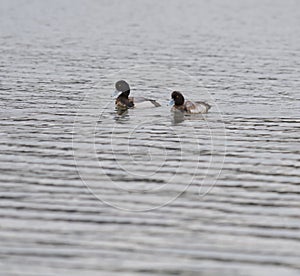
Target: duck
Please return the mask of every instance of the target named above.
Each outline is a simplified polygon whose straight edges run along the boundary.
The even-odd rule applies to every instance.
[[[192,114],[203,114],[207,113],[211,106],[207,103],[200,101],[195,102],[189,101],[185,101],[185,99],[181,92],[177,91],[173,91],[171,95],[172,100],[171,98],[170,104],[173,105],[171,110],[174,111],[178,110],[184,112]]]
[[[159,103],[154,100],[142,97],[129,97],[130,93],[130,87],[128,83],[124,80],[120,80],[115,83],[116,92],[115,90],[115,96],[117,96],[115,103],[116,108],[121,109],[136,108],[157,107],[161,106]]]

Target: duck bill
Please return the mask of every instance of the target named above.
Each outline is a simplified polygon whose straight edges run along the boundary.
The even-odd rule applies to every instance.
[[[115,90],[117,91],[114,91],[111,96],[111,97],[115,98],[119,96],[121,93],[122,92]]]
[[[172,98],[169,102],[169,106],[173,106],[175,102],[174,101]]]

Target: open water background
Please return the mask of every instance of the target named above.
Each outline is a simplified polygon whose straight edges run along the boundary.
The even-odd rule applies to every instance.
[[[300,57],[300,2],[295,0],[275,1],[260,0],[164,1],[103,1],[56,0],[52,1],[22,0],[18,1],[0,0],[0,125],[0,275],[270,275],[300,275],[300,208],[299,163],[300,101],[299,97]],[[111,96],[115,81],[124,78],[131,84],[132,95],[154,98],[163,103],[160,108],[130,110],[123,115],[116,114]],[[171,90],[181,90],[188,99],[208,101],[213,107],[206,116],[173,116],[167,104]]]

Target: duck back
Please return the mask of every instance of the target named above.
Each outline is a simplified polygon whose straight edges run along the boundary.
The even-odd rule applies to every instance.
[[[185,108],[188,113],[196,114],[197,112],[198,114],[200,113],[202,114],[207,113],[211,106],[208,104],[207,103],[198,101],[199,102],[186,101],[185,104]]]

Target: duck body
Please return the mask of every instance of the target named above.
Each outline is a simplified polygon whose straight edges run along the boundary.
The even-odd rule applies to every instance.
[[[159,107],[161,105],[160,104],[154,100],[145,98],[143,97],[129,97],[130,92],[130,88],[127,82],[123,80],[121,80],[116,83],[115,88],[116,86],[116,93],[119,94],[115,102],[116,107],[121,109],[136,108]]]
[[[115,106],[118,108],[126,109],[128,108],[132,108],[134,107],[133,98],[131,97],[129,97],[129,91],[125,91],[120,94],[115,101]]]
[[[174,111],[178,110],[184,112],[192,114],[204,114],[208,112],[208,111],[211,107],[210,105],[204,102],[200,101],[194,102],[190,101],[186,101],[181,93],[177,91],[175,91],[171,93],[172,101],[174,104],[171,110]]]

